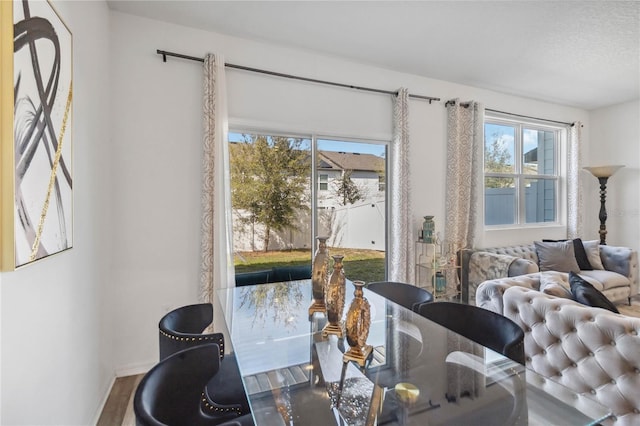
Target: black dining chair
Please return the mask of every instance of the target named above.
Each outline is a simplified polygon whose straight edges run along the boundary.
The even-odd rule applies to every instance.
[[[220,368],[216,375],[207,383],[202,404],[202,410],[212,416],[216,416],[222,419],[227,419],[250,413],[250,409],[236,360],[233,354],[225,354],[225,346],[223,333],[202,333],[213,322],[213,306],[209,303],[202,303],[180,307],[166,314],[159,322],[159,337],[160,357],[161,361],[179,351],[193,347],[216,342],[219,348],[218,357],[220,361]]]
[[[371,282],[367,284],[366,288],[381,296],[418,313],[418,308],[425,303],[429,303],[433,301],[433,294],[422,288],[409,284],[399,282],[385,281],[380,281],[378,282]]]
[[[453,302],[444,302],[422,304],[419,308],[418,314],[439,324],[446,328],[509,358],[523,365],[525,364],[524,345],[524,332],[516,323],[506,317],[491,311],[476,306]]]
[[[218,345],[214,343],[197,346],[177,352],[159,362],[144,376],[136,390],[133,403],[137,426],[185,425],[203,425],[248,426],[254,424],[250,416],[242,416],[228,422],[209,416],[201,410],[201,400],[204,387],[208,381],[218,373],[220,364],[219,355],[220,350]]]

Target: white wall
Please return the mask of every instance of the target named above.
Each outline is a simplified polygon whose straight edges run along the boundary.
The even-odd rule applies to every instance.
[[[202,72],[199,64],[172,58],[165,65],[154,52],[158,48],[200,56],[207,52],[224,53],[228,62],[390,90],[406,85],[412,93],[483,101],[487,107],[556,120],[584,122],[585,164],[593,164],[589,157],[628,165],[611,180],[609,240],[638,248],[638,103],[604,109],[589,114],[585,111],[371,67],[314,54],[266,45],[107,11],[103,2],[54,2],[74,33],[75,87],[74,112],[75,246],[72,250],[15,272],[0,274],[1,366],[1,424],[89,424],[94,421],[115,373],[122,375],[144,370],[157,361],[157,320],[168,309],[197,300],[199,250]],[[269,130],[312,132],[345,137],[389,138],[391,131],[390,97],[286,81],[232,70],[228,71],[231,124]],[[413,219],[417,233],[424,214],[434,214],[440,231],[444,214],[445,114],[443,104],[410,101]],[[524,242],[541,237],[523,232],[509,232],[499,237],[506,243]],[[588,211],[597,210],[597,200],[588,201]]]
[[[588,142],[588,114],[581,110],[371,67],[334,58],[239,39],[113,12],[111,22],[111,98],[114,117],[112,132],[114,163],[118,166],[114,179],[114,263],[110,279],[116,293],[112,328],[117,329],[115,362],[121,374],[137,371],[157,361],[157,321],[167,309],[197,301],[199,253],[199,236],[202,67],[199,63],[171,58],[165,64],[155,50],[160,49],[201,57],[209,51],[223,54],[227,62],[315,78],[390,90],[405,86],[413,93],[440,97],[444,100],[456,97],[481,100],[489,108],[569,122],[580,120],[585,122],[585,137]],[[315,132],[338,136],[390,139],[392,98],[387,96],[279,79],[235,70],[227,70],[230,119],[232,126],[248,126],[255,129],[292,132]],[[413,219],[417,233],[425,214],[435,214],[437,230],[443,230],[446,114],[443,104],[412,100],[410,104]],[[529,241],[536,237],[519,232],[512,232],[502,238]]]
[[[621,164],[626,166],[608,180],[606,198],[607,221],[606,226],[608,232],[606,241],[608,245],[628,246],[640,251],[640,184],[640,101],[634,101],[596,110],[589,113],[592,130],[590,147],[591,151],[590,160],[584,163],[591,166]],[[598,232],[600,223],[598,216],[600,205],[599,185],[598,180],[587,172],[583,172],[589,185],[585,185],[585,231],[595,239],[599,239]]]
[[[111,330],[105,327],[104,317],[110,313],[108,265],[111,251],[110,237],[112,230],[109,214],[112,187],[109,179],[112,168],[109,140],[108,10],[104,2],[68,2],[54,1],[55,6],[71,30],[74,38],[73,161],[74,183],[74,245],[73,249],[13,272],[0,274],[2,340],[1,383],[2,390],[0,423],[4,425],[86,425],[94,422],[114,376],[111,348]]]

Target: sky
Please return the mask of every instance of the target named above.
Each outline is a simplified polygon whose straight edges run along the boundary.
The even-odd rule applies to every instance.
[[[488,123],[485,126],[485,146],[489,146],[497,137],[500,141],[501,145],[506,148],[511,156],[511,164],[513,164],[514,156],[514,150],[515,128],[511,126]],[[523,152],[525,153],[538,147],[538,131],[524,128],[523,133]]]

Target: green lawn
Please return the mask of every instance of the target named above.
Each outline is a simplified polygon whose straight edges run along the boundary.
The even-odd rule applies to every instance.
[[[362,280],[367,282],[384,280],[385,268],[384,261],[385,253],[380,251],[337,248],[329,247],[330,255],[344,254],[343,260],[345,275],[349,280]],[[237,252],[234,260],[236,273],[263,270],[278,266],[287,266],[310,265],[312,256],[310,250],[284,250],[280,251],[256,252]]]

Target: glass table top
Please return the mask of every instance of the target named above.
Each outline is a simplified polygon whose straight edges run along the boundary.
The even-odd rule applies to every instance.
[[[609,410],[595,401],[579,404],[575,401],[586,398],[556,384],[552,395],[544,378],[518,364],[365,289],[365,295],[371,306],[371,326],[367,343],[375,348],[364,369],[352,362],[344,363],[341,356],[349,348],[346,339],[331,335],[323,337],[321,331],[327,321],[323,313],[307,315],[311,299],[311,280],[221,289],[217,293],[218,303],[225,318],[228,336],[235,354],[256,425],[384,425],[510,424],[515,425],[587,425],[608,415]],[[354,287],[348,281],[345,315],[353,296]]]

